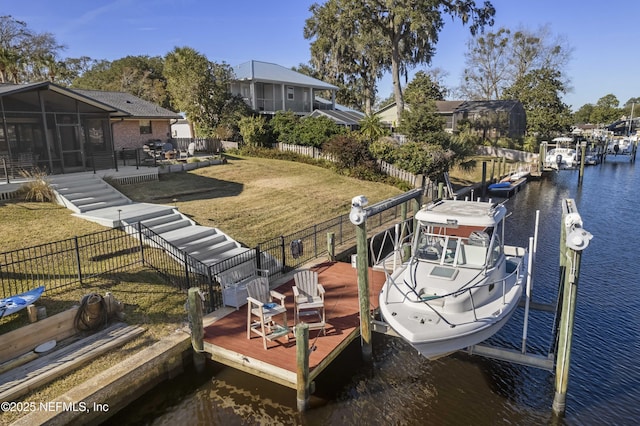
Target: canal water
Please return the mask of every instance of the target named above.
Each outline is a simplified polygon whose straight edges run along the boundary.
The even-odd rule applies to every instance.
[[[401,340],[373,333],[373,365],[362,365],[357,341],[317,380],[317,391],[312,397],[310,410],[302,414],[297,412],[295,391],[216,364],[209,365],[206,374],[190,372],[155,389],[110,420],[110,424],[144,424],[163,425],[186,424],[240,425],[263,424],[334,425],[636,425],[640,420],[640,260],[639,201],[640,167],[622,159],[608,159],[602,165],[586,167],[582,186],[578,187],[578,171],[562,171],[529,183],[506,203],[510,212],[508,243],[526,245],[533,234],[536,209],[540,211],[540,230],[533,288],[533,300],[554,305],[557,299],[561,201],[568,198],[574,199],[584,222],[584,228],[595,236],[582,256],[565,418],[554,418],[551,407],[554,395],[554,374],[543,370],[459,353],[433,362],[427,361]],[[529,318],[528,352],[546,354],[552,344],[553,314],[533,310]],[[517,349],[521,347],[523,310],[519,309],[512,319],[489,343]]]

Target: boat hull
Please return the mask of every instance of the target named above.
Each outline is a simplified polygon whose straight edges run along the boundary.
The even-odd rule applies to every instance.
[[[389,277],[380,295],[380,311],[382,319],[401,337],[410,344],[422,355],[431,360],[439,358],[482,342],[496,334],[508,321],[514,312],[521,298],[524,285],[526,281],[526,255],[520,258],[509,258],[512,265],[517,262],[519,266],[512,276],[513,280],[506,285],[505,292],[498,295],[484,305],[471,310],[456,312],[447,312],[444,308],[450,301],[443,299],[441,307],[436,303],[417,303],[409,300],[405,293],[404,299],[399,295],[404,291],[395,284],[390,283],[400,281],[408,265],[405,265]],[[489,276],[487,280],[496,280],[496,276]]]

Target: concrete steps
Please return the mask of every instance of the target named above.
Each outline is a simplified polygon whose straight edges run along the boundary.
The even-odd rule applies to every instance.
[[[51,184],[56,191],[59,203],[76,212],[78,216],[107,226],[133,225],[140,223],[180,250],[185,252],[207,265],[211,265],[233,256],[250,250],[216,228],[200,226],[171,206],[164,206],[145,203],[134,203],[98,176],[92,175],[75,176],[71,174],[52,177]]]
[[[50,184],[56,191],[58,203],[72,210],[77,213],[83,213],[104,208],[131,204],[132,201],[96,175],[82,175],[82,177],[70,175],[57,175],[50,178]]]

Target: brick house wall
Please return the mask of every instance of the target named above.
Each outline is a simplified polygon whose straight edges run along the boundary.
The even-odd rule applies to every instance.
[[[170,125],[169,120],[151,120],[151,133],[141,134],[140,124],[140,120],[127,120],[119,121],[112,121],[114,145],[114,150],[123,149],[131,149],[140,148],[151,139],[158,139],[164,142],[170,138]]]

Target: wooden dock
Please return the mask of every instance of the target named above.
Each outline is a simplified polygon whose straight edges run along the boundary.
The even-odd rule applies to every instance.
[[[276,341],[268,342],[268,349],[264,350],[262,338],[253,334],[251,339],[247,339],[247,305],[205,327],[204,332],[204,351],[211,355],[212,360],[296,390],[300,385],[297,378],[297,353],[293,330],[294,311],[292,286],[293,278],[275,289],[286,295],[286,300],[288,324],[291,330],[288,343],[284,337]],[[357,271],[351,264],[340,262],[327,262],[311,267],[319,273],[319,281],[325,288],[326,327],[323,334],[321,329],[309,331],[309,382],[313,381],[352,341],[360,335]],[[369,268],[369,290],[371,309],[378,308],[378,296],[386,278],[383,272]]]

